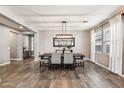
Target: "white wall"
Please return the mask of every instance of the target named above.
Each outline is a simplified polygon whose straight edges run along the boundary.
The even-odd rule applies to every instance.
[[[39,45],[40,45],[39,41],[41,40],[41,43],[42,41],[45,42],[40,38],[39,37],[39,32],[38,32],[34,34],[34,55],[35,61],[39,60],[39,52],[40,52],[39,48],[40,50]],[[42,44],[41,45],[41,50],[43,50],[42,46],[44,45]],[[41,37],[42,37],[42,36],[41,35]],[[43,53],[43,52],[42,51],[42,53]]]
[[[73,34],[73,35],[75,38],[75,47],[72,48],[75,53],[82,53],[86,55],[88,58],[90,55],[90,32],[88,31],[70,31],[69,33]],[[53,47],[53,37],[59,32],[57,31],[40,31],[39,34],[39,44],[40,50],[39,50],[41,54],[47,52],[56,52],[54,51],[59,48]]]
[[[19,41],[18,51],[19,55],[18,53],[18,58],[21,59],[22,57],[22,53],[20,52],[22,52],[21,48],[23,47],[20,47],[21,45],[20,46],[21,42],[21,37],[20,39],[21,35],[19,32],[18,32],[10,28],[0,25],[0,64],[4,64],[8,62],[10,62],[10,43],[11,35],[10,31],[17,32],[19,35],[18,43]]]
[[[8,28],[1,26],[0,27],[0,65],[1,63],[10,62],[10,56],[9,43],[9,37],[10,33],[9,32],[9,28]]]
[[[19,50],[18,52],[19,48],[18,50],[19,46],[19,41],[18,43],[19,39],[19,34],[14,32],[10,32],[10,41],[9,39],[10,47],[10,58],[18,58],[19,56],[19,52],[18,54]]]
[[[10,53],[10,57],[11,59],[9,60],[23,60],[23,48],[22,45],[23,47],[22,41],[23,43],[23,38],[21,33],[18,31],[12,30],[14,29],[9,29],[9,34],[10,32],[9,37],[9,41]],[[13,34],[12,35],[12,33],[13,33]],[[16,35],[13,35],[14,34]],[[14,54],[14,55],[13,56],[13,54]]]

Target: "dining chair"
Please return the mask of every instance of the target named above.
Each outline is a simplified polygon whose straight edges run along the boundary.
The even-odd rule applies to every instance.
[[[84,69],[84,65],[85,59],[84,57],[78,57],[80,58],[75,58],[76,67],[79,66],[83,66]]]
[[[75,63],[74,65],[73,53],[64,53],[64,69],[66,65],[71,65],[71,67],[74,67]]]
[[[53,68],[53,65],[55,70],[55,66],[58,65],[59,65],[59,68],[61,68],[61,53],[52,53],[51,60],[51,68]]]
[[[57,50],[54,52],[59,53],[63,53],[63,50]]]
[[[65,50],[64,53],[71,53],[71,51]]]
[[[49,67],[49,57],[41,57],[40,60],[40,69],[42,69],[42,71],[43,71]]]

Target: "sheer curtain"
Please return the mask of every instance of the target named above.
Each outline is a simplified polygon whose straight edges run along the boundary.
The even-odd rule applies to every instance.
[[[121,15],[119,15],[110,20],[110,24],[111,34],[111,42],[112,40],[111,45],[110,50],[111,48],[110,53],[110,65],[109,66],[111,71],[118,74],[122,74],[122,34],[123,36],[122,31],[123,31],[122,28],[122,20]]]
[[[95,62],[95,43],[94,34],[94,30],[91,30],[91,61]]]

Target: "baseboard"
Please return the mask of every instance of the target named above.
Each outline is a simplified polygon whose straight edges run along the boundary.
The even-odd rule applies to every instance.
[[[5,64],[10,64],[10,62],[6,62],[1,64],[0,65],[0,66],[7,65]]]
[[[107,67],[97,62],[94,63],[110,71],[111,70]]]
[[[89,61],[95,64],[97,62],[95,62],[90,59],[89,60]]]
[[[24,59],[20,58],[11,58],[11,60],[15,60],[20,61]]]
[[[121,75],[113,72],[108,68],[102,65],[97,62],[94,62],[90,60],[90,62],[91,62],[100,66],[114,74],[115,74],[123,78],[124,78],[124,75]]]
[[[92,60],[88,60],[91,61],[93,63],[98,65],[108,70],[111,70],[109,68],[97,62],[93,62]]]
[[[123,77],[124,79],[124,75],[120,75]]]

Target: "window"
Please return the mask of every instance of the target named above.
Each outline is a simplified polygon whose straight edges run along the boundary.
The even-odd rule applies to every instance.
[[[97,43],[102,42],[102,31],[100,30],[101,31],[95,32],[95,42]]]
[[[104,35],[103,33],[104,39],[104,41],[110,41],[111,37],[111,35],[110,28],[105,28],[107,29],[103,29]]]
[[[104,29],[103,30],[103,45],[104,49],[103,47],[104,50],[102,51],[106,54],[109,54],[110,52],[110,48],[111,36],[111,32],[109,27],[108,27]]]
[[[109,54],[110,52],[110,42],[104,42],[104,47],[103,45],[104,49],[103,47],[104,50],[102,51],[106,54]]]
[[[100,53],[109,54],[110,53],[110,49],[111,37],[111,33],[109,24],[108,23],[104,25],[96,30],[95,34],[94,38],[95,36],[95,51],[96,53]]]
[[[97,44],[96,43],[95,48],[96,53],[101,53],[102,51],[102,45],[101,44]]]
[[[100,31],[95,32],[95,52],[98,53],[102,53],[102,30],[98,30]]]

